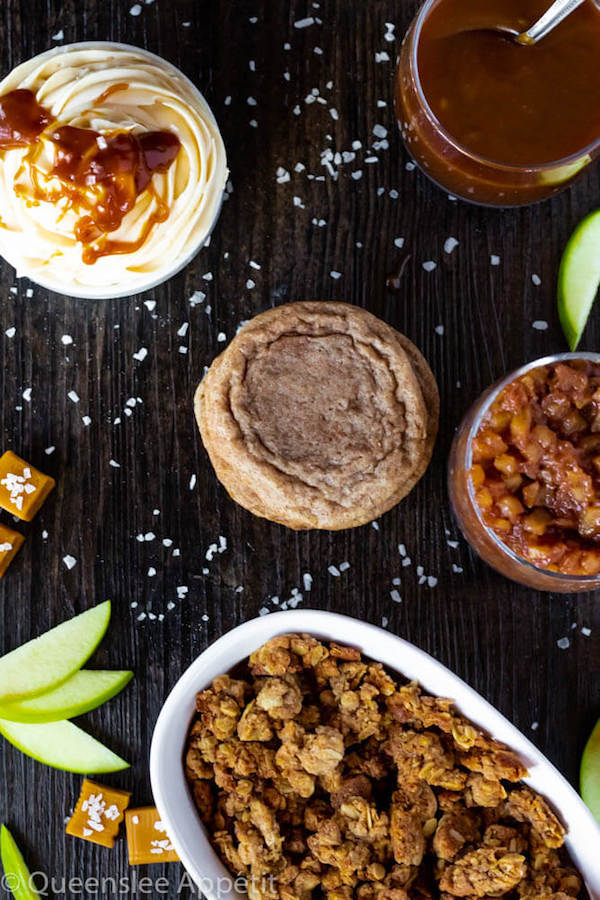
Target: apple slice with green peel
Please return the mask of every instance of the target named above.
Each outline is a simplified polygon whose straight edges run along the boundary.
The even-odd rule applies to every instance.
[[[3,886],[11,892],[16,900],[39,900],[40,896],[32,884],[30,872],[16,843],[6,826],[2,825],[0,829],[0,856],[4,872]]]
[[[600,285],[600,209],[586,217],[578,226],[572,235],[565,249],[560,266],[558,280],[558,311],[562,327],[571,351],[575,351],[581,338]]]
[[[600,825],[600,719],[591,734],[583,754],[580,772],[580,788],[582,798]]]
[[[102,639],[109,624],[111,609],[109,600],[58,626],[0,658],[0,704],[45,693],[65,681],[81,668],[94,651]]]
[[[77,672],[70,678],[49,692],[31,698],[0,704],[0,718],[11,721],[38,724],[74,718],[92,710],[105,703],[124,689],[134,675],[132,671],[104,671],[82,670]]]
[[[81,774],[93,774],[119,771],[129,767],[129,764],[88,734],[70,722],[63,721],[40,724],[18,723],[0,719],[0,733],[20,751],[40,762],[58,769]]]

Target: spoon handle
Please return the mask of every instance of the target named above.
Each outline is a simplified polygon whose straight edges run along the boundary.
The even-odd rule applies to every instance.
[[[527,42],[536,43],[540,40],[584,2],[584,0],[556,0],[546,12],[531,28],[526,31],[524,36],[528,39]]]

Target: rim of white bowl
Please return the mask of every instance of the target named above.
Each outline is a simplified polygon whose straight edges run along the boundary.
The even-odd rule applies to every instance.
[[[453,698],[457,708],[476,724],[518,753],[530,770],[530,776],[523,781],[547,798],[568,829],[565,843],[573,861],[583,877],[592,900],[600,900],[600,830],[591,813],[573,788],[554,766],[506,717],[459,677],[429,654],[402,638],[371,624],[347,616],[320,610],[303,609],[273,613],[250,620],[232,629],[201,653],[180,678],[166,700],[155,726],[150,755],[150,774],[155,803],[171,840],[186,870],[208,900],[233,900],[240,895],[233,888],[234,878],[221,862],[212,847],[192,799],[184,774],[183,757],[186,738],[195,710],[195,693],[207,687],[215,676],[227,672],[272,637],[286,633],[301,632],[357,647],[367,656],[410,679],[416,679],[429,693]]]
[[[53,281],[47,281],[42,277],[33,276],[25,271],[17,275],[17,279],[26,278],[34,284],[59,295],[70,299],[101,300],[126,299],[154,289],[172,278],[185,268],[204,247],[211,236],[221,214],[225,192],[224,186],[214,217],[206,234],[198,244],[182,259],[177,260],[167,273],[139,287],[122,291],[92,291],[75,290],[67,292],[67,287],[63,289]],[[89,47],[94,48],[110,48],[133,51],[159,63],[183,80],[196,96],[206,107],[212,122],[221,135],[221,131],[213,111],[203,94],[190,78],[172,63],[159,55],[136,45],[113,41],[82,41],[53,47],[18,64],[12,68],[6,77],[19,66],[32,60],[42,60],[65,52]],[[15,269],[15,264],[0,253],[1,258]]]

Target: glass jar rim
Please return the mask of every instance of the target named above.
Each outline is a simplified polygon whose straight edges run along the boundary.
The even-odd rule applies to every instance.
[[[505,163],[482,156],[476,153],[457,140],[442,124],[432,109],[426,96],[421,81],[418,62],[418,51],[421,33],[424,23],[432,9],[441,0],[425,0],[413,21],[410,52],[410,62],[413,78],[420,101],[424,110],[442,136],[459,152],[465,154],[473,161],[481,165],[515,173],[539,173],[548,172],[558,168],[576,164],[586,157],[590,157],[600,146],[600,135],[589,144],[568,156],[551,162],[528,165],[518,165]]]
[[[481,401],[481,405],[477,410],[467,436],[465,459],[465,469],[467,473],[467,488],[473,509],[481,526],[500,551],[515,563],[533,572],[546,575],[560,582],[571,582],[581,586],[589,585],[591,590],[600,581],[600,572],[596,575],[571,575],[551,570],[534,564],[516,553],[483,521],[469,473],[473,465],[472,452],[473,440],[486,414],[501,391],[515,380],[533,369],[570,360],[586,360],[600,364],[600,353],[582,351],[555,354],[537,359],[520,367],[493,384],[476,402],[476,407]]]

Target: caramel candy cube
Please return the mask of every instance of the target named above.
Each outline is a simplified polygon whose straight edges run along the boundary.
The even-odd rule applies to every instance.
[[[31,521],[38,512],[55,485],[54,479],[44,474],[10,451],[6,451],[0,458],[0,506],[17,517],[25,521]]]
[[[158,862],[180,861],[161,821],[156,807],[144,807],[140,808],[127,810],[125,817],[130,866]]]
[[[66,833],[109,848],[113,847],[122,821],[131,796],[129,792],[113,789],[84,778],[80,796],[73,814],[66,827]]]
[[[2,578],[16,555],[22,546],[25,540],[24,536],[0,523],[0,578]]]

